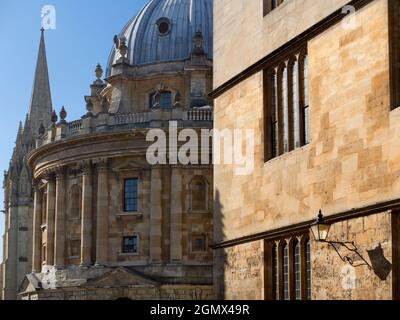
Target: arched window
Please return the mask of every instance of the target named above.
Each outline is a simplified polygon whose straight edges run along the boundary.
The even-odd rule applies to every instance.
[[[75,185],[71,187],[70,194],[70,217],[73,218],[79,218],[81,215],[82,197],[82,193],[81,188],[77,185]]]
[[[309,101],[308,58],[306,48],[302,51],[291,55],[278,64],[270,66],[264,71],[264,126],[265,162],[276,157],[310,143],[310,124]]]
[[[311,300],[311,273],[310,244],[309,235],[308,232],[295,235],[289,234],[282,238],[273,240],[266,240],[264,244],[265,252],[265,281],[264,285],[265,289],[265,297],[269,300],[289,300],[293,299],[300,300]]]
[[[195,176],[192,180],[190,184],[190,206],[191,210],[195,212],[198,211],[204,211],[208,210],[208,185],[204,177],[200,176]]]
[[[302,76],[303,106],[303,114],[304,130],[303,134],[304,144],[308,144],[311,142],[310,125],[309,101],[309,82],[308,78],[309,74],[308,67],[309,63],[308,62],[308,57],[306,53],[303,57],[302,66],[303,64]]]
[[[301,300],[301,255],[300,242],[296,240],[295,240],[293,244],[294,262],[294,290],[296,300]]]
[[[290,300],[289,289],[289,250],[288,245],[289,244],[285,243],[282,248],[283,252],[283,286],[284,300]]]
[[[158,92],[155,92],[150,95],[150,101],[149,99],[150,107],[151,108],[152,108],[158,104],[158,107],[165,108],[172,108],[172,95],[171,91],[162,91]]]
[[[272,252],[273,272],[273,299],[275,300],[279,300],[279,260],[278,247],[275,243],[272,248]]]
[[[292,119],[293,129],[292,127],[293,133],[293,144],[292,142],[293,149],[301,147],[300,134],[300,124],[299,113],[300,109],[299,100],[299,64],[297,59],[292,61],[291,72],[292,94]]]
[[[310,241],[308,238],[305,243],[305,250],[306,270],[306,296],[307,300],[311,300],[312,299],[311,290],[311,256]]]
[[[288,97],[289,99],[288,92],[288,70],[286,64],[281,70],[281,82],[280,99],[282,114],[282,119],[283,141],[283,152],[285,153],[289,151],[289,104]]]
[[[278,111],[278,99],[277,90],[278,84],[277,75],[275,70],[269,71],[269,93],[270,101],[269,103],[271,107],[270,112],[270,132],[266,134],[270,134],[271,148],[271,158],[279,156],[279,133],[278,118],[279,120]]]

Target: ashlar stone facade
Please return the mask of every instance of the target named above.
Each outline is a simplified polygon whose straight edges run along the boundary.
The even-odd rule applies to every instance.
[[[384,0],[364,1],[303,1],[289,0],[264,16],[261,1],[244,2],[218,1],[215,5],[215,55],[214,68],[215,128],[220,129],[253,129],[255,138],[255,171],[247,176],[235,175],[235,165],[215,165],[214,170],[214,182],[216,205],[215,254],[214,283],[217,297],[231,299],[390,299],[398,297],[398,259],[395,254],[398,250],[398,241],[391,238],[398,233],[398,225],[393,223],[398,215],[399,199],[398,131],[400,110],[390,103],[391,82],[390,27],[391,1]],[[271,92],[266,80],[271,67],[278,65],[278,89],[287,86],[289,97],[295,92],[292,78],[294,67],[283,64],[301,48],[306,48],[308,60],[307,88],[309,116],[310,143],[271,158],[265,156],[274,138],[268,133]],[[370,271],[366,265],[355,268],[342,261],[332,247],[316,242],[309,231],[320,210],[332,226],[328,241],[354,241],[360,253],[374,268]],[[342,11],[346,4],[355,9],[353,25]],[[354,285],[341,285],[343,269],[350,273]],[[285,91],[279,91],[277,106],[283,106]],[[279,127],[284,120],[282,114],[278,114]],[[297,282],[295,270],[302,274]],[[304,88],[304,76],[298,88]],[[289,107],[297,101],[289,98]],[[243,285],[242,279],[248,279],[249,285]],[[261,262],[242,264],[248,260]],[[233,52],[225,59],[225,52]],[[300,96],[300,106],[305,98]],[[381,262],[374,264],[374,257]]]

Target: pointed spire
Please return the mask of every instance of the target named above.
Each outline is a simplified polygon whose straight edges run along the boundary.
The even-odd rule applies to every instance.
[[[44,29],[42,28],[38,55],[36,69],[34,77],[34,81],[32,95],[30,104],[29,115],[30,125],[33,132],[37,132],[41,124],[45,126],[50,125],[50,119],[52,111],[52,106],[50,86],[46,53],[44,33]]]

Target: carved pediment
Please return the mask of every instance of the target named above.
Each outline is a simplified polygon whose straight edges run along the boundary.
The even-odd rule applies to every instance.
[[[124,268],[117,268],[97,278],[89,280],[86,285],[92,287],[110,287],[133,286],[139,286],[154,287],[158,286],[158,283],[135,272],[135,271]]]

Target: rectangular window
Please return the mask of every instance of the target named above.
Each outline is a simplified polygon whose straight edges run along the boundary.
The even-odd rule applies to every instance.
[[[264,139],[265,161],[268,161],[276,157],[308,144],[311,142],[310,121],[309,90],[309,63],[306,46],[290,53],[286,54],[279,60],[264,70]]]
[[[293,299],[300,300],[311,300],[311,271],[310,248],[310,243],[308,233],[297,235],[271,241],[266,241],[265,248],[265,268],[266,272],[265,277],[265,286],[266,290],[265,295],[267,299],[280,300],[289,300]]]
[[[124,212],[137,212],[138,210],[138,179],[136,178],[134,179],[126,179],[124,183]]]
[[[206,250],[206,236],[204,235],[193,235],[191,241],[191,246],[192,252],[205,252]]]
[[[129,254],[133,254],[138,253],[138,236],[136,235],[134,236],[124,237],[123,240],[122,249],[122,253]]]
[[[390,76],[390,96],[391,109],[394,109],[400,106],[400,44],[400,2],[397,0],[389,0],[389,42]]]
[[[275,9],[283,3],[289,0],[263,0],[263,12],[264,16],[266,15],[270,12]]]

